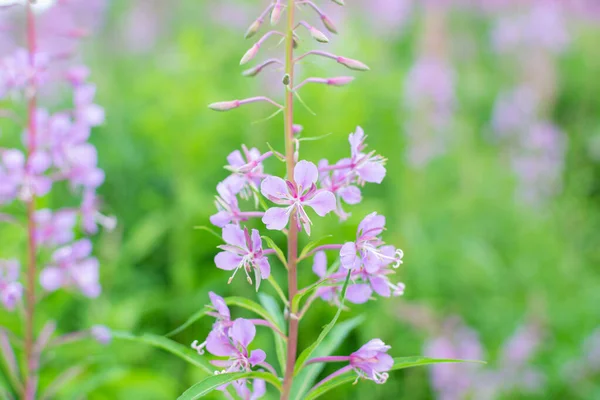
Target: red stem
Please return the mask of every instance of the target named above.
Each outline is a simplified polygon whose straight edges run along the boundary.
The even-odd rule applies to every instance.
[[[34,331],[35,303],[36,303],[35,292],[36,263],[37,245],[35,235],[35,224],[34,220],[35,208],[35,194],[32,192],[27,204],[28,248],[28,262],[26,274],[26,305],[25,328],[25,356],[27,364],[27,371],[25,379],[25,387],[24,400],[35,400],[37,380],[37,364],[34,344],[35,340]],[[28,0],[26,5],[27,43],[31,73],[28,90],[29,98],[27,112],[28,117],[27,150],[28,158],[35,152],[36,144],[36,122],[35,113],[37,105],[37,78],[35,68],[36,38],[35,18],[32,7],[31,0]]]
[[[288,323],[288,334],[286,364],[281,400],[288,400],[292,386],[297,352],[298,330],[298,320],[289,316]],[[293,299],[298,290],[297,285],[298,227],[295,215],[293,214],[290,220],[288,235],[288,255],[287,259],[288,271],[288,294],[289,304],[292,304]],[[295,167],[294,150],[293,110],[294,94],[291,90],[286,90],[284,121],[285,127],[285,139],[286,155],[287,177],[289,181],[294,182],[293,172]],[[286,32],[286,40],[285,71],[289,78],[289,82],[288,87],[293,87],[294,77],[294,40],[293,36],[295,5],[295,0],[288,0],[287,12],[288,16]]]

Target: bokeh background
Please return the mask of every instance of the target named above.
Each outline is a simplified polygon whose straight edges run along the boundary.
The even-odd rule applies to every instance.
[[[347,135],[360,124],[369,136],[369,146],[388,158],[386,179],[380,186],[366,186],[362,204],[351,208],[352,218],[338,225],[333,215],[316,223],[313,237],[330,234],[342,241],[352,237],[361,218],[374,209],[387,216],[386,241],[402,248],[406,255],[398,276],[408,286],[404,297],[371,301],[342,314],[344,320],[363,314],[364,320],[335,353],[347,355],[375,336],[390,344],[394,356],[426,355],[486,360],[486,366],[444,366],[395,372],[384,386],[365,381],[332,392],[327,399],[600,399],[600,151],[600,9],[596,1],[484,1],[348,0],[345,8],[321,1],[341,31],[321,48],[366,62],[372,69],[346,88],[304,87],[301,97],[317,115],[297,106],[297,119],[307,136],[331,135],[319,141],[302,142],[302,159],[338,159],[348,154]],[[267,105],[253,105],[225,114],[209,111],[208,103],[263,94],[282,98],[281,70],[253,79],[242,77],[239,59],[251,44],[242,35],[267,2],[234,0],[114,0],[93,11],[94,34],[84,42],[85,57],[98,88],[98,103],[106,108],[106,123],[92,133],[107,180],[100,190],[106,212],[119,218],[118,228],[96,237],[96,253],[102,264],[103,295],[93,301],[61,292],[47,297],[42,313],[57,319],[61,331],[76,330],[100,323],[118,331],[167,333],[208,302],[207,292],[255,297],[253,289],[240,279],[227,286],[228,274],[214,267],[217,239],[194,226],[209,225],[217,183],[227,176],[225,156],[243,144],[266,151],[266,141],[279,150],[283,144],[281,117],[261,121],[273,111]],[[115,339],[107,348],[93,343],[65,348],[47,363],[49,374],[84,358],[87,368],[80,381],[64,390],[58,398],[172,400],[205,375],[169,353]],[[302,323],[301,346],[309,345],[336,310],[319,301]],[[313,60],[300,65],[301,76],[332,76],[349,74],[338,64]],[[174,338],[185,345],[208,334],[211,321],[202,320]],[[272,335],[260,334],[256,343],[273,355]],[[17,317],[0,311],[1,324],[19,330]],[[313,279],[310,261],[300,265],[301,283]],[[271,160],[266,166],[278,172],[279,164]],[[314,44],[304,35],[303,48]],[[283,249],[283,236],[273,235]]]

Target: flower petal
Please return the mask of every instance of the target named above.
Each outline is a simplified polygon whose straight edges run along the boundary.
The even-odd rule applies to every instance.
[[[378,212],[373,212],[365,217],[360,223],[358,227],[358,231],[360,236],[367,234],[371,237],[375,237],[382,233],[385,226],[386,220],[384,216],[376,214]]]
[[[294,169],[294,180],[297,185],[301,188],[300,192],[302,192],[316,182],[318,178],[318,170],[316,166],[311,162],[304,160],[300,160],[296,165]]]
[[[365,137],[363,129],[359,126],[357,126],[356,131],[355,133],[350,133],[348,139],[350,144],[352,157],[354,158],[359,154],[361,150],[362,144],[364,141],[364,137]]]
[[[329,191],[321,190],[315,194],[312,198],[304,203],[305,204],[313,208],[313,209],[318,215],[322,217],[332,211],[336,209],[336,202],[335,195]]]
[[[273,176],[269,176],[261,182],[261,193],[271,201],[284,200],[287,198],[288,192],[288,188],[286,182],[282,179],[278,177]]]
[[[260,270],[262,280],[263,279],[268,279],[270,275],[270,270],[271,270],[269,262],[267,257],[260,257],[255,259],[255,263],[259,270]]]
[[[217,254],[214,260],[217,268],[224,270],[233,270],[237,268],[240,264],[242,260],[242,257],[237,255],[230,252],[225,251]]]
[[[348,187],[341,188],[338,193],[345,203],[352,205],[357,204],[361,202],[362,198],[361,192],[359,188],[355,186],[346,186]]]
[[[236,354],[236,350],[234,346],[230,344],[228,338],[224,335],[216,331],[211,331],[208,336],[206,342],[206,349],[212,354],[216,356],[227,357]]]
[[[240,227],[234,224],[229,224],[224,227],[222,232],[222,236],[225,242],[231,245],[247,250],[246,240],[244,232]]]
[[[221,211],[209,217],[211,223],[216,226],[222,228],[224,227],[232,221],[232,214],[226,211]]]
[[[230,311],[223,298],[220,296],[211,291],[210,293],[209,291],[209,297],[213,306],[217,311],[220,315],[226,317],[228,320],[230,317]]]
[[[258,230],[254,229],[252,229],[251,237],[252,243],[252,251],[256,253],[262,250],[262,239]]]
[[[362,304],[368,301],[372,294],[372,290],[369,285],[365,284],[355,284],[349,286],[346,293],[346,299],[351,302],[355,304]]]
[[[373,290],[378,294],[384,297],[390,297],[391,295],[391,290],[388,284],[387,283],[387,278],[378,276],[373,276],[369,278],[369,281]]]
[[[326,255],[324,251],[318,251],[314,256],[313,261],[313,265],[312,269],[315,274],[321,278],[325,277],[327,270],[327,260]]]
[[[356,251],[356,246],[354,242],[346,242],[340,250],[340,257],[342,266],[347,269],[354,269],[357,257]]]
[[[263,350],[259,349],[258,349],[251,351],[248,361],[252,364],[250,365],[254,366],[263,362],[266,360],[266,354]]]
[[[63,286],[65,278],[62,270],[58,268],[54,267],[48,267],[43,270],[40,274],[40,283],[43,288],[47,291],[51,292],[56,290]]]
[[[287,225],[289,220],[290,208],[279,208],[275,207],[267,210],[262,218],[262,222],[266,225],[267,229],[274,230],[280,230],[284,229]]]
[[[236,342],[240,344],[245,348],[247,348],[254,338],[256,334],[256,329],[254,324],[250,321],[242,318],[237,318],[234,322],[232,327],[230,333],[231,338]]]
[[[357,170],[357,172],[361,179],[367,182],[375,183],[380,184],[386,175],[386,170],[384,166],[380,163],[376,162],[367,162]]]
[[[246,163],[243,158],[241,153],[239,150],[235,150],[227,156],[227,160],[230,165],[234,167],[239,167],[245,164]]]

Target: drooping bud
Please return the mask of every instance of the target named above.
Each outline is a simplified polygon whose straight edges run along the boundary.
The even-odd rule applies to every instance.
[[[340,77],[336,77],[327,79],[326,82],[327,85],[335,86],[340,87],[340,86],[344,86],[350,83],[355,79],[354,77],[346,76],[342,76]]]
[[[365,64],[357,60],[352,59],[344,57],[339,57],[335,60],[339,63],[345,66],[350,69],[360,71],[367,71],[371,69]]]
[[[314,27],[310,27],[309,30],[310,33],[313,38],[317,41],[323,43],[327,43],[330,41],[329,40],[326,35]]]
[[[341,6],[344,6],[345,4],[343,0],[331,0],[335,3]]]
[[[279,22],[282,14],[283,6],[278,0],[271,13],[271,24],[276,26]]]
[[[257,54],[260,48],[260,46],[257,42],[257,44],[253,45],[244,55],[240,61],[240,65],[243,65],[247,63],[254,58]]]
[[[322,21],[324,25],[327,29],[329,31],[332,33],[336,34],[338,33],[337,29],[333,23],[333,21],[328,17],[324,14],[322,14],[321,17]]]
[[[296,135],[300,134],[303,130],[303,126],[298,124],[294,124],[293,127],[293,134]]]
[[[250,38],[256,34],[259,30],[262,25],[263,21],[263,19],[256,19],[250,26],[246,32],[245,37],[246,39]]]
[[[221,112],[228,111],[232,109],[238,108],[240,105],[240,101],[238,100],[233,100],[235,101],[230,101],[218,102],[210,104],[208,107],[213,110]]]

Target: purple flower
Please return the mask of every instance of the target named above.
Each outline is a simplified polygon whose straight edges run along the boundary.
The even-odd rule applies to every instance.
[[[101,288],[98,281],[99,277],[99,264],[97,259],[90,256],[92,249],[92,243],[87,239],[82,239],[69,246],[61,247],[54,252],[52,258],[52,264],[44,269],[40,275],[40,283],[45,290],[52,292],[60,288],[75,287],[79,289],[85,296],[93,298],[100,294]]]
[[[384,246],[384,242],[378,237],[383,231],[385,226],[385,217],[374,212],[366,216],[358,226],[356,242],[348,242],[344,244],[340,251],[341,264],[344,268],[353,270],[362,268],[368,273],[372,273],[376,272],[383,266],[393,263],[393,267],[396,268],[402,263],[403,252],[399,249],[394,249],[390,246]]]
[[[225,270],[235,270],[228,283],[230,283],[239,269],[242,268],[246,274],[248,282],[252,284],[252,280],[249,273],[254,269],[257,290],[261,279],[267,279],[270,275],[270,265],[267,257],[263,255],[262,244],[262,240],[258,231],[253,228],[251,236],[246,228],[243,231],[239,226],[232,224],[224,226],[222,236],[226,244],[218,247],[224,251],[217,254],[215,258],[215,263],[218,268]]]
[[[255,337],[256,331],[254,324],[250,321],[242,318],[238,318],[233,323],[227,335],[212,330],[208,336],[206,343],[206,349],[212,354],[219,357],[229,357],[228,360],[215,360],[210,362],[219,367],[224,368],[224,373],[244,371],[250,371],[252,367],[264,362],[266,358],[265,351],[258,349],[248,353],[248,347]]]
[[[94,127],[103,124],[105,119],[104,109],[93,102],[95,97],[96,89],[95,85],[91,84],[77,85],[74,90],[74,100],[76,121],[81,124],[87,127]]]
[[[358,350],[350,355],[350,364],[360,378],[372,380],[377,384],[381,384],[385,383],[389,375],[387,372],[393,367],[394,361],[392,357],[386,353],[391,347],[379,339],[372,339]]]
[[[351,170],[348,166],[352,164],[349,158],[340,160],[334,165],[330,167],[328,161],[325,159],[319,162],[319,171],[323,171],[320,175],[320,184],[322,188],[335,194],[336,198],[336,209],[333,211],[339,216],[341,220],[345,220],[351,215],[343,210],[342,201],[347,204],[352,205],[360,203],[362,199],[361,190],[353,184],[355,180]]]
[[[82,220],[82,224],[84,231],[88,234],[94,234],[98,232],[98,225],[100,225],[109,231],[114,230],[118,222],[114,216],[107,216],[102,214],[98,211],[99,203],[94,189],[85,189],[83,193],[83,197],[80,209]]]
[[[52,164],[50,158],[46,153],[38,151],[32,154],[27,160],[21,151],[12,149],[2,151],[0,169],[0,177],[3,181],[0,185],[0,202],[8,202],[17,197],[23,201],[28,201],[33,195],[40,196],[44,196],[50,191],[52,184],[52,180],[44,174]]]
[[[242,145],[243,154],[238,149],[228,155],[227,160],[229,164],[226,168],[234,173],[233,177],[237,177],[240,181],[237,185],[237,190],[234,194],[240,193],[243,199],[253,197],[257,200],[258,187],[264,175],[264,168],[262,164],[263,160],[271,155],[270,153],[261,154],[259,150],[255,148],[249,149],[244,145]]]
[[[207,315],[213,316],[216,320],[211,330],[214,331],[221,335],[228,336],[232,323],[230,316],[230,311],[223,298],[213,292],[209,292],[209,297],[211,301],[212,305],[216,312],[208,312]],[[200,355],[204,354],[204,349],[206,346],[206,341],[200,344],[196,340],[192,343],[191,347],[197,351]]]
[[[222,228],[228,224],[233,223],[238,223],[243,220],[240,215],[241,211],[240,211],[237,199],[235,194],[240,182],[235,176],[230,176],[216,186],[218,195],[215,198],[215,204],[218,210],[218,212],[210,217],[210,221],[214,225]]]
[[[324,251],[320,251],[314,254],[313,261],[313,265],[312,270],[319,278],[323,279],[327,277],[327,259],[326,255]],[[341,288],[339,285],[337,286],[320,287],[316,289],[315,294],[325,301],[329,302],[333,304],[339,304],[338,294]]]
[[[318,177],[318,169],[312,162],[301,160],[294,169],[294,183],[274,176],[270,176],[264,179],[261,184],[261,193],[275,204],[288,206],[284,208],[275,207],[268,209],[262,219],[269,230],[283,230],[287,225],[291,214],[295,214],[299,229],[303,227],[309,236],[312,223],[305,210],[306,205],[310,207],[320,216],[324,216],[336,208],[336,200],[334,194],[325,190],[317,190],[316,184]]]
[[[245,379],[236,381],[232,383],[239,397],[244,400],[257,400],[263,397],[266,393],[266,382],[261,379],[254,379],[252,385],[252,390],[248,386],[248,380]]]
[[[76,212],[68,209],[61,210],[53,213],[50,209],[41,209],[36,211],[34,218],[36,226],[36,240],[39,245],[46,246],[59,246],[71,242],[74,237],[74,228],[77,218]]]
[[[365,141],[367,137],[361,127],[357,127],[356,132],[349,135],[349,141],[351,149],[351,170],[356,173],[360,181],[380,184],[381,183],[386,174],[385,163],[385,158],[375,154],[375,151],[364,154],[366,147]]]
[[[105,345],[109,344],[112,340],[112,334],[111,330],[107,327],[103,325],[96,325],[90,328],[90,332],[91,336],[99,343]]]
[[[23,290],[22,284],[18,282],[19,272],[20,266],[18,260],[0,260],[0,301],[8,311],[12,311],[20,300],[22,296]]]

